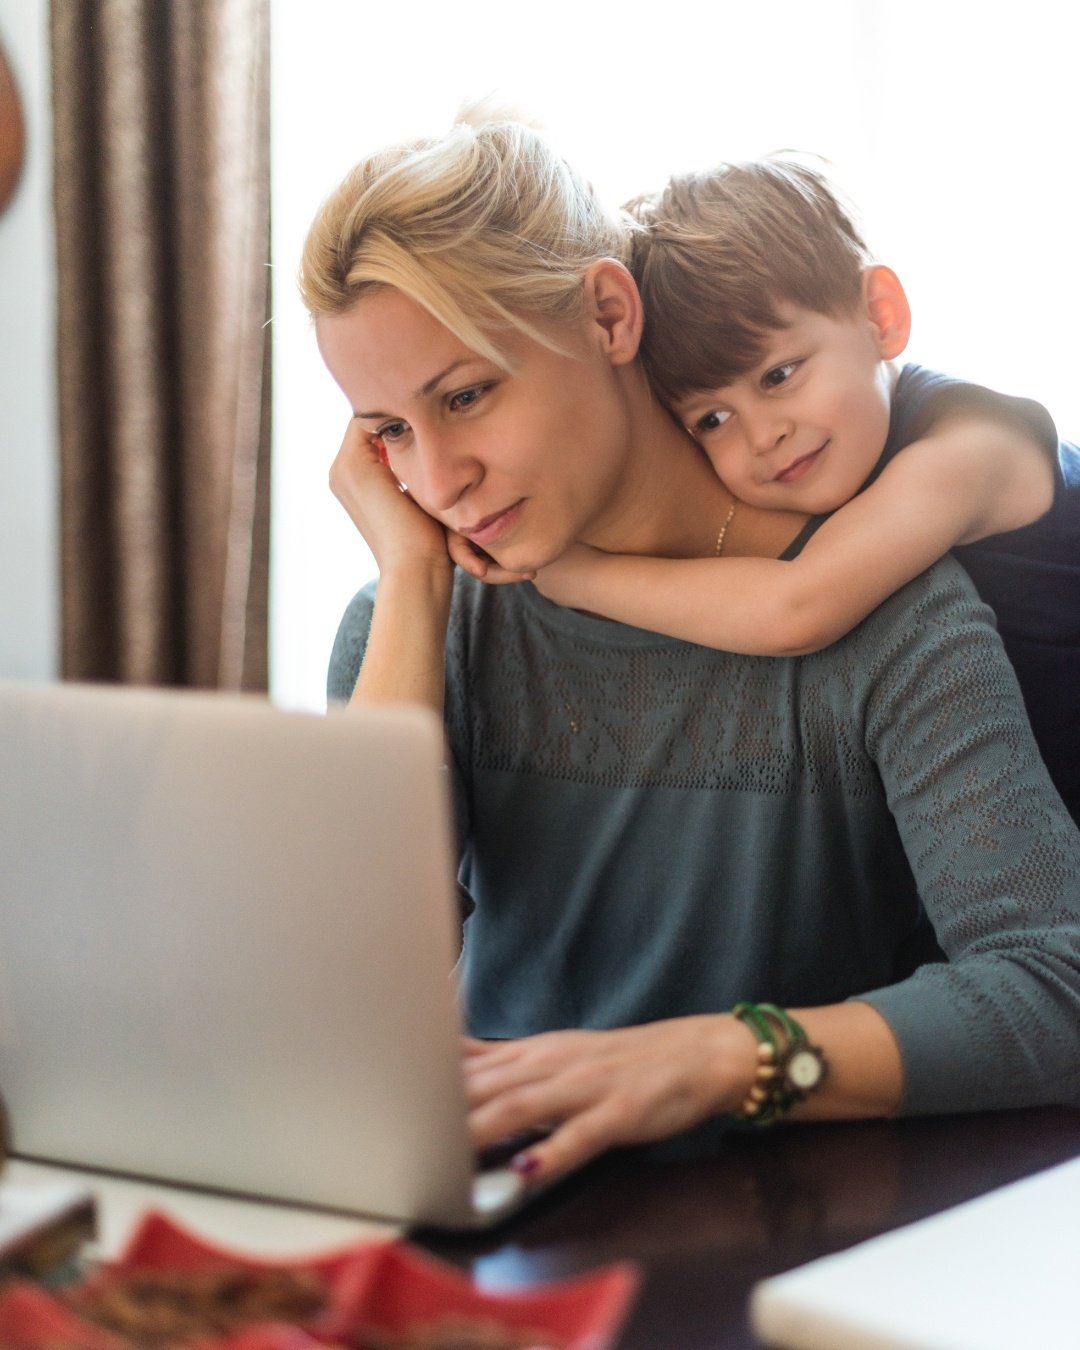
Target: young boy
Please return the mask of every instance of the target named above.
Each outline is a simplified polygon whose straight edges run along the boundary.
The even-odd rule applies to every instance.
[[[747,654],[788,655],[820,650],[851,629],[888,596],[952,548],[994,610],[1048,768],[1074,818],[1080,821],[1080,448],[1060,442],[1043,408],[909,365],[898,372],[893,364],[908,342],[911,312],[895,273],[873,262],[851,219],[821,175],[797,162],[771,159],[674,180],[658,199],[640,201],[634,209],[643,226],[633,265],[647,314],[641,354],[655,390],[700,444],[733,497],[719,529],[715,560],[623,557],[580,548],[543,571],[535,584],[556,601],[681,639]],[[739,503],[802,512],[811,518],[781,559],[739,558]]]

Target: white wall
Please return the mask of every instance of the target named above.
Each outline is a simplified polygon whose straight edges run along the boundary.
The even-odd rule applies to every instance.
[[[0,219],[0,503],[0,678],[52,679],[58,669],[57,450],[55,362],[55,272],[51,196],[51,139],[46,0],[0,0],[0,36],[22,97],[29,150],[17,193]]]

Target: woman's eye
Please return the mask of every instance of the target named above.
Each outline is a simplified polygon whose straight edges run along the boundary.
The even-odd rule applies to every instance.
[[[401,421],[390,423],[378,428],[375,434],[386,443],[393,443],[399,441],[407,433],[408,425]]]
[[[452,411],[463,410],[475,405],[490,389],[491,385],[479,385],[454,393],[449,400],[449,406]]]
[[[716,430],[725,424],[731,416],[730,412],[722,410],[711,410],[696,420],[693,429],[694,433],[701,434]]]
[[[773,368],[764,375],[762,382],[766,388],[773,389],[780,387],[792,376],[800,363],[796,361],[791,361]]]

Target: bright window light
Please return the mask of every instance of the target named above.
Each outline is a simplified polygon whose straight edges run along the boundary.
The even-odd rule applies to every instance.
[[[957,0],[826,0],[701,8],[679,0],[642,7],[550,0],[535,6],[498,0],[374,5],[354,0],[272,0],[274,344],[274,415],[271,694],[282,706],[321,709],[329,650],[344,605],[375,569],[368,550],[327,488],[327,472],[348,421],[346,402],[320,364],[310,326],[296,295],[295,276],[304,234],[321,201],[359,157],[393,139],[443,130],[463,101],[494,93],[541,121],[568,158],[613,202],[662,184],[668,173],[787,148],[821,154],[858,207],[871,249],[900,273],[913,304],[915,330],[906,357],[1044,402],[1071,440],[1080,435],[1077,230],[1077,121],[1073,59],[1066,12],[1049,0],[998,8]]]

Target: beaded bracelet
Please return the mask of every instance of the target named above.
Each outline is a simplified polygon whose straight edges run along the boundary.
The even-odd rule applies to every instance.
[[[821,1085],[827,1072],[827,1065],[822,1048],[811,1044],[802,1026],[784,1010],[775,1005],[740,1002],[733,1010],[733,1015],[746,1024],[758,1040],[758,1064],[754,1080],[742,1105],[735,1114],[737,1119],[756,1125],[772,1124],[781,1119],[796,1102],[804,1099]]]

